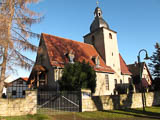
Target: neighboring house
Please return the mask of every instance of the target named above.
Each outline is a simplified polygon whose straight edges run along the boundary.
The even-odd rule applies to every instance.
[[[61,80],[62,72],[64,65],[70,62],[71,63],[78,61],[82,62],[84,60],[87,62],[89,62],[96,72],[97,78],[97,82],[96,91],[94,95],[107,95],[114,94],[116,84],[129,84],[129,80],[131,79],[131,75],[125,62],[120,54],[118,49],[117,38],[117,33],[109,28],[108,24],[104,21],[102,17],[102,11],[98,6],[95,10],[95,19],[91,25],[90,29],[90,33],[84,36],[84,43],[75,41],[68,39],[47,34],[43,33],[42,32],[40,41],[35,64],[29,78],[29,82],[31,86],[44,89],[45,90],[51,89],[58,90],[58,85],[57,80]]]
[[[25,92],[28,88],[27,82],[28,80],[28,78],[21,78],[21,77],[9,83],[5,83],[7,84],[7,97],[10,98],[24,98],[25,96]]]
[[[152,82],[152,77],[147,66],[145,62],[141,62],[140,64],[138,63],[128,65],[129,70],[132,74],[132,83],[135,84],[136,90],[136,91],[140,91],[141,90],[140,75],[140,70],[141,68],[142,86],[145,88],[149,88],[147,87],[151,86]]]
[[[9,83],[13,81],[14,81],[13,77],[14,76],[10,75],[7,77],[6,78],[4,81],[5,83]]]

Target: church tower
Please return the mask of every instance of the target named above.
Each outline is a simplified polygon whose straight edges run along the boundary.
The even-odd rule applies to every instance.
[[[97,6],[94,13],[95,17],[90,27],[90,33],[84,36],[84,42],[90,44],[92,44],[98,52],[101,57],[102,57],[106,64],[106,65],[111,67],[116,73],[117,79],[120,78],[121,74],[120,63],[119,53],[117,39],[117,33],[109,28],[109,26],[105,20],[103,19],[102,14],[102,10],[98,7]]]

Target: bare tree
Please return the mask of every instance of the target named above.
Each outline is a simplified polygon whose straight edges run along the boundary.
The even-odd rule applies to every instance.
[[[6,70],[14,70],[13,66],[19,66],[26,69],[30,69],[32,66],[34,62],[30,59],[22,54],[22,52],[26,51],[30,51],[35,52],[38,48],[30,42],[28,38],[39,38],[39,35],[32,32],[31,29],[31,25],[35,23],[39,23],[41,21],[42,17],[41,15],[29,9],[28,6],[30,4],[39,2],[39,0],[1,0],[0,9],[0,63],[0,70],[1,68],[0,77],[0,97],[3,89],[5,76]]]

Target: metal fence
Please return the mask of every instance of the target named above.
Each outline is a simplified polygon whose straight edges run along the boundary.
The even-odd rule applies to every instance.
[[[81,111],[81,93],[76,91],[68,91],[70,92],[66,91],[61,92],[59,91],[38,91],[37,98],[38,111],[44,113],[48,112],[47,113],[64,112],[77,112]]]

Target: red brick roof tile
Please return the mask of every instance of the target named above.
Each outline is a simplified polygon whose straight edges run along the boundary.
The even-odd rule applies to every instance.
[[[132,74],[129,70],[125,62],[120,54],[119,55],[120,61],[121,73],[123,74],[132,75]]]
[[[95,69],[95,71],[105,72],[114,73],[114,70],[110,67],[105,65],[105,63],[101,57],[99,57],[100,62],[100,66],[98,68],[94,67],[96,66],[94,62],[93,62],[91,58],[94,56],[99,56],[99,55],[95,49],[92,45],[75,41],[72,40],[59,37],[42,33],[42,38],[44,41],[46,46],[50,61],[51,65],[57,67],[61,67],[63,68],[65,64],[69,62],[69,61],[65,54],[66,54],[72,50],[73,50],[75,57],[74,61],[78,61],[82,62],[84,59],[87,63],[89,62],[91,66],[93,66]]]
[[[24,81],[28,81],[28,77],[22,77],[20,78],[24,80]]]

